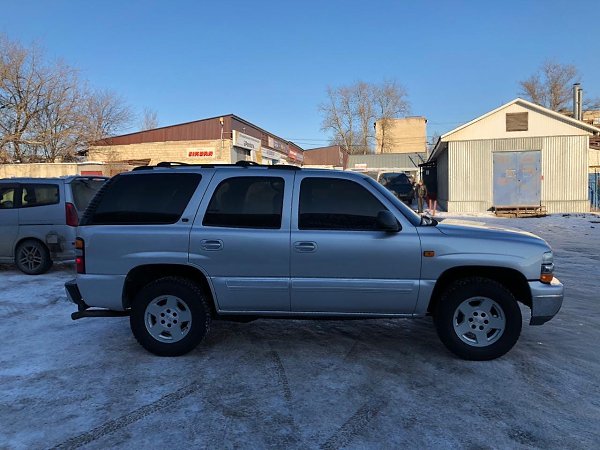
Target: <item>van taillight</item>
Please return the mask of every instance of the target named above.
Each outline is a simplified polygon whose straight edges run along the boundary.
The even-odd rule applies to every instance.
[[[84,241],[80,238],[76,238],[75,243],[76,259],[75,257],[76,265],[76,272],[79,274],[85,274],[85,254]]]
[[[75,206],[71,203],[65,203],[66,219],[66,223],[68,226],[77,227],[78,225],[79,220],[78,219],[78,215]]]

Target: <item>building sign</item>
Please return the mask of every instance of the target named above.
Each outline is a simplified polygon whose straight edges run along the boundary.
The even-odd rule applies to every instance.
[[[261,147],[261,140],[240,132],[236,130],[233,130],[233,145],[237,147],[243,148],[252,151],[259,151]]]
[[[303,153],[302,151],[298,151],[291,148],[289,148],[289,158],[299,162],[303,162],[304,156],[303,158]]]
[[[288,153],[288,147],[287,143],[277,140],[269,136],[268,139],[268,146],[278,151],[287,155]]]
[[[186,150],[188,159],[189,158],[204,157],[212,158],[216,155],[214,149],[210,148],[199,148],[195,149],[193,148],[191,149]]]
[[[266,158],[277,160],[281,159],[281,155],[276,152],[273,150],[267,148],[263,148],[262,151],[262,155],[265,159]]]

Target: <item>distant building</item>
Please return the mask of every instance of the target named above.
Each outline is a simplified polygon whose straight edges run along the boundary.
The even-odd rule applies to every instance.
[[[265,164],[286,164],[301,165],[303,158],[303,149],[297,145],[259,127],[233,114],[215,117],[107,138],[93,143],[88,152],[88,160],[106,162],[138,162],[153,165],[162,161],[209,164],[216,163],[233,163],[244,160]]]
[[[419,165],[425,162],[427,158],[427,152],[419,152],[415,153],[394,153],[362,155],[349,155],[347,170],[362,172],[370,175],[377,180],[379,174],[389,172],[403,172],[411,176],[415,180],[419,178]]]
[[[405,118],[398,118],[381,120],[375,121],[375,136],[376,140],[375,153],[415,153],[426,152],[427,148],[426,127],[427,120],[423,117],[407,117]]]
[[[349,154],[339,145],[332,145],[330,146],[322,147],[305,150],[303,154],[304,157],[303,162],[304,167],[326,168],[343,170],[347,168]]]
[[[520,206],[539,206],[546,209],[548,213],[589,211],[588,174],[591,162],[599,153],[590,144],[600,133],[600,129],[525,100],[518,98],[443,135],[436,144],[429,159],[427,170],[436,170],[438,203],[449,212],[479,212],[501,207]]]

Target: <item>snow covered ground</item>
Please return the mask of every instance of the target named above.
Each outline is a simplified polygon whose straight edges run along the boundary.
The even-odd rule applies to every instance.
[[[491,362],[466,362],[452,357],[437,339],[430,320],[300,321],[259,320],[248,324],[214,322],[208,339],[189,355],[173,359],[154,357],[143,350],[130,334],[127,318],[84,319],[74,322],[69,317],[74,308],[64,297],[63,282],[73,277],[71,264],[56,265],[48,274],[36,277],[24,276],[10,266],[0,266],[0,448],[181,448],[362,448],[366,447],[523,448],[599,448],[600,439],[600,216],[575,214],[534,219],[500,219],[476,214],[467,219],[491,222],[528,230],[545,238],[555,249],[558,278],[566,284],[566,301],[556,318],[542,327],[524,326],[520,341],[507,356]],[[524,322],[530,317],[524,307]]]

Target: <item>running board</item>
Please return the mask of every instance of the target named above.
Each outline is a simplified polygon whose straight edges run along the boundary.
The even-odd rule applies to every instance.
[[[76,320],[87,317],[122,317],[130,315],[130,311],[118,311],[103,309],[87,309],[82,311],[73,312],[71,315],[72,320]]]

